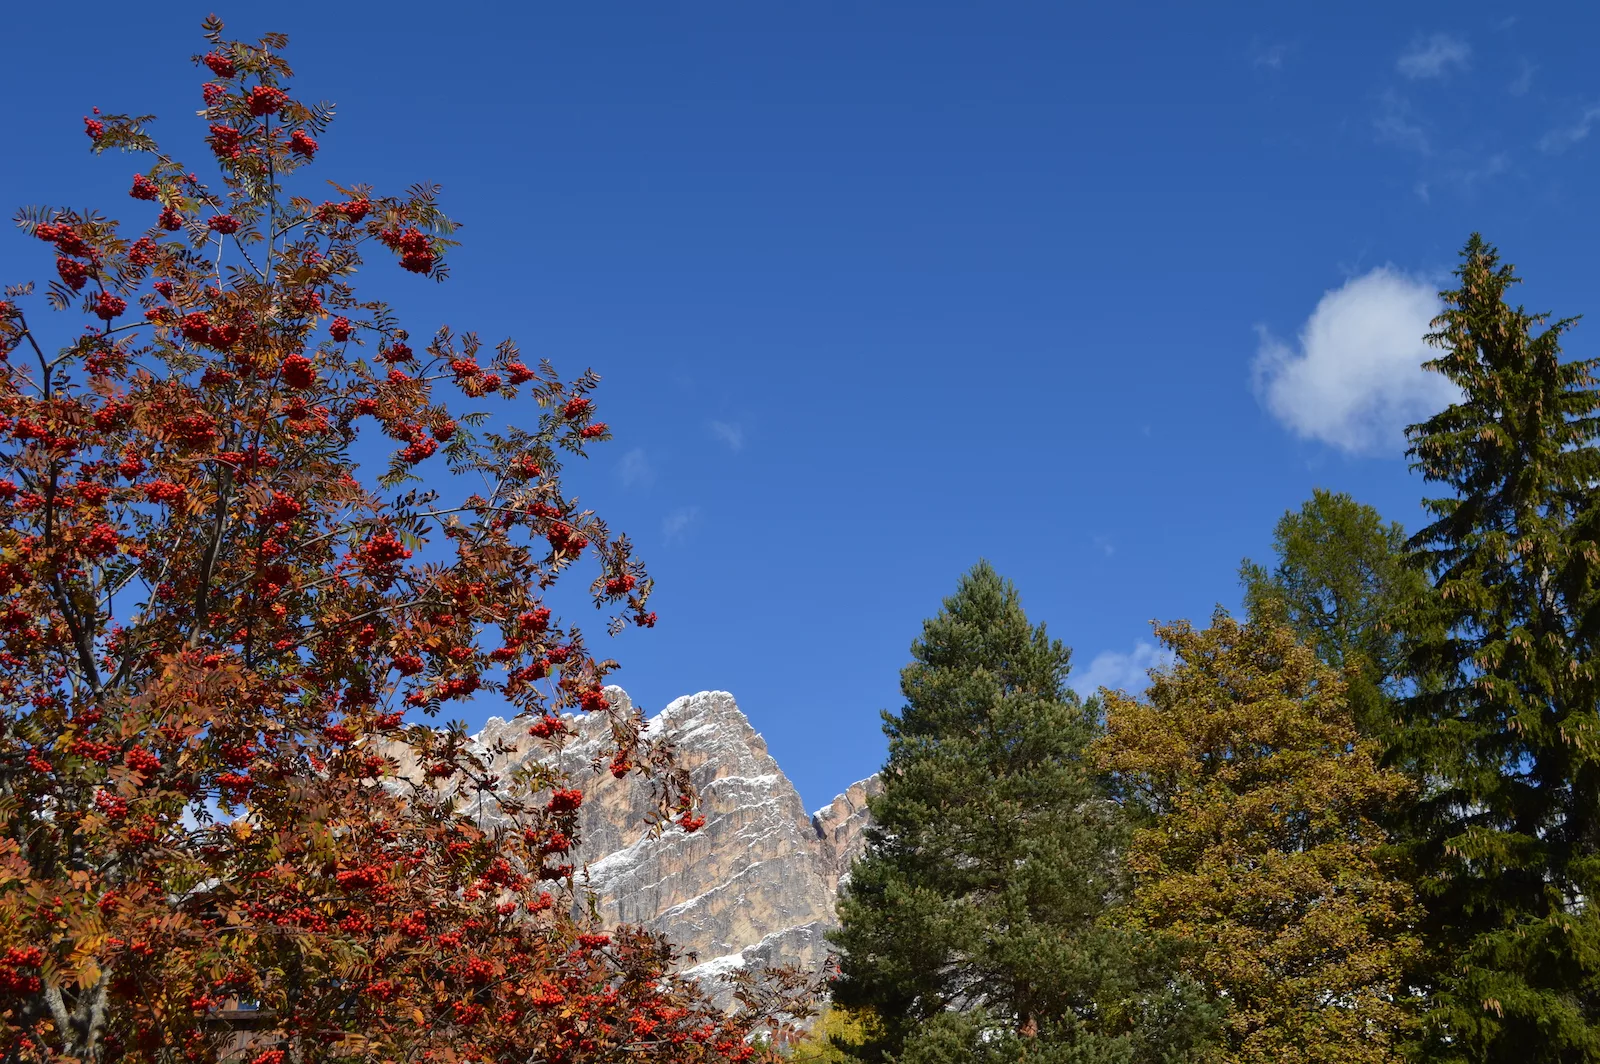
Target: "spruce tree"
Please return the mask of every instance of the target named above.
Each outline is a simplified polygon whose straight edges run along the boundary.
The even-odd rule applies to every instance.
[[[1118,857],[1126,832],[1105,783],[1085,761],[1085,749],[1096,733],[1093,711],[1065,686],[1071,652],[1028,621],[1013,586],[983,562],[970,571],[912,646],[913,662],[902,671],[903,709],[883,715],[890,744],[882,794],[872,801],[867,847],[840,895],[841,928],[832,938],[842,957],[833,1001],[846,1008],[870,1008],[880,1021],[877,1036],[853,1051],[867,1060],[925,1061],[1017,1059],[1075,1061],[1127,1059],[1134,1039],[1106,1031],[1099,999],[1132,978],[1126,940],[1102,925],[1104,910],[1122,889]]]
[[[1285,512],[1273,529],[1277,565],[1270,569],[1245,559],[1239,571],[1250,616],[1283,619],[1322,661],[1344,673],[1349,701],[1358,727],[1366,736],[1389,737],[1393,726],[1393,698],[1399,691],[1404,652],[1399,620],[1406,603],[1426,588],[1424,576],[1408,563],[1405,531],[1398,523],[1386,522],[1375,509],[1344,494],[1318,488],[1299,509]]]
[[[1450,492],[1425,504],[1435,519],[1413,539],[1434,581],[1423,621],[1437,633],[1419,642],[1410,657],[1413,671],[1439,680],[1407,700],[1404,753],[1426,786],[1411,847],[1426,890],[1429,969],[1420,975],[1435,995],[1427,1049],[1435,1060],[1486,1062],[1600,1062],[1600,816],[1600,662],[1596,662],[1596,484],[1600,482],[1595,359],[1563,361],[1559,342],[1571,325],[1505,302],[1516,273],[1476,233],[1469,241],[1429,341],[1443,352],[1426,365],[1461,388],[1461,400],[1408,432],[1415,469]]]

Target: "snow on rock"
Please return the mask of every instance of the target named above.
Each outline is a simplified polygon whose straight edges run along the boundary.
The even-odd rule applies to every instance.
[[[580,814],[582,846],[573,856],[597,895],[602,916],[609,924],[636,923],[664,933],[691,956],[689,970],[720,998],[721,976],[736,968],[790,963],[817,970],[827,957],[826,931],[835,925],[834,902],[838,883],[863,845],[867,798],[877,790],[876,777],[853,785],[821,811],[808,815],[797,793],[729,692],[709,691],[678,698],[644,724],[647,738],[671,740],[701,793],[706,826],[691,835],[674,826],[652,837],[647,820],[654,804],[649,782],[632,776],[620,781],[590,765],[607,738],[602,721],[592,717],[568,718],[580,732],[562,751],[558,761],[587,792]],[[544,753],[528,739],[525,723],[492,718],[474,740],[486,750],[500,740],[515,749],[495,770],[503,773]],[[626,712],[635,710],[624,690],[608,686],[607,697]]]

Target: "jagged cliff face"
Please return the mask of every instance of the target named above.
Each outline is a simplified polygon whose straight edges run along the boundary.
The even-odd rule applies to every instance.
[[[797,792],[728,692],[705,692],[677,699],[649,722],[650,732],[672,740],[701,793],[706,826],[691,835],[674,826],[652,837],[647,820],[653,804],[648,783],[632,778],[617,780],[590,767],[603,738],[600,720],[575,718],[580,735],[563,749],[559,761],[587,792],[581,812],[582,845],[573,862],[585,868],[606,922],[638,924],[666,934],[681,948],[696,955],[692,973],[711,979],[733,967],[787,963],[818,969],[826,957],[825,931],[834,925],[834,902],[839,881],[862,846],[867,798],[876,786],[875,778],[855,784],[816,814],[807,814]],[[517,748],[504,767],[544,755],[526,734],[526,722],[491,719],[477,739],[485,748],[500,740]],[[631,709],[631,702],[620,688],[610,687],[607,696]]]

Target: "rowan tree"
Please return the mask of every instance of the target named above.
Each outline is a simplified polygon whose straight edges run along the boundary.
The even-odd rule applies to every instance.
[[[1225,1006],[1219,1059],[1230,1064],[1268,1064],[1289,1059],[1340,1064],[1398,1062],[1414,1024],[1401,976],[1415,949],[1413,893],[1388,855],[1381,820],[1406,798],[1411,786],[1403,774],[1378,767],[1376,745],[1356,734],[1340,673],[1322,662],[1287,627],[1258,620],[1243,625],[1219,611],[1208,630],[1196,631],[1185,622],[1157,627],[1157,635],[1177,656],[1141,700],[1116,691],[1106,694],[1106,734],[1096,745],[1096,757],[1148,814],[1127,851],[1135,888],[1119,918],[1132,927],[1175,943],[1182,966]]]
[[[700,825],[686,775],[601,693],[607,671],[553,594],[576,575],[611,627],[651,624],[648,577],[627,543],[563,488],[563,463],[609,437],[591,397],[598,378],[527,365],[509,341],[492,348],[448,328],[414,341],[387,304],[358,298],[352,278],[370,257],[422,278],[444,279],[453,228],[430,185],[392,196],[364,184],[336,185],[329,200],[295,194],[333,114],[290,95],[284,36],[232,42],[210,18],[200,92],[215,176],[209,181],[158,148],[146,117],[94,113],[83,122],[94,153],[130,152],[147,163],[131,180],[135,234],[100,214],[40,207],[21,212],[19,225],[56,255],[46,319],[29,284],[11,287],[0,305],[0,831],[0,1060],[208,1060],[239,1039],[244,1060],[737,1060],[756,1056],[748,1019],[725,1018],[675,974],[669,945],[633,929],[606,933],[575,913],[570,860],[582,786],[545,768],[497,781],[459,724],[438,729],[417,718],[488,691],[529,717],[531,734],[554,747],[570,732],[567,711],[610,717],[609,770],[652,774],[669,831]],[[264,1022],[246,1038],[217,1021],[226,1002],[258,1002]],[[485,826],[468,811],[493,786],[503,815]],[[367,478],[352,455],[390,451],[383,475]],[[397,751],[422,768],[417,781],[397,776]]]
[[[1410,671],[1437,679],[1405,701],[1402,755],[1424,784],[1409,840],[1427,907],[1427,963],[1417,977],[1433,994],[1427,1050],[1433,1059],[1452,1061],[1600,1061],[1600,915],[1592,904],[1600,889],[1600,663],[1596,653],[1600,574],[1600,392],[1595,382],[1596,359],[1563,360],[1560,344],[1573,320],[1552,321],[1506,301],[1518,276],[1479,235],[1471,236],[1429,341],[1441,351],[1427,366],[1460,388],[1461,400],[1408,431],[1415,470],[1449,492],[1424,504],[1435,519],[1412,539],[1432,578],[1433,593],[1414,610],[1427,637],[1415,642]]]

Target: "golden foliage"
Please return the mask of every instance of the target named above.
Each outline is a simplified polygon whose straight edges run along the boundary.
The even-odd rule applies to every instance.
[[[1125,918],[1134,926],[1179,941],[1190,973],[1228,1005],[1221,1058],[1231,1064],[1265,1064],[1289,1059],[1344,1064],[1393,1062],[1412,1020],[1402,994],[1401,967],[1416,945],[1411,930],[1416,908],[1411,892],[1389,865],[1379,816],[1408,794],[1408,780],[1377,765],[1375,747],[1356,735],[1342,679],[1283,627],[1264,620],[1241,624],[1219,610],[1210,628],[1198,632],[1185,622],[1157,627],[1157,634],[1178,656],[1142,700],[1111,692],[1106,697],[1107,729],[1094,754],[1152,814],[1134,836],[1129,855],[1136,888]]]

